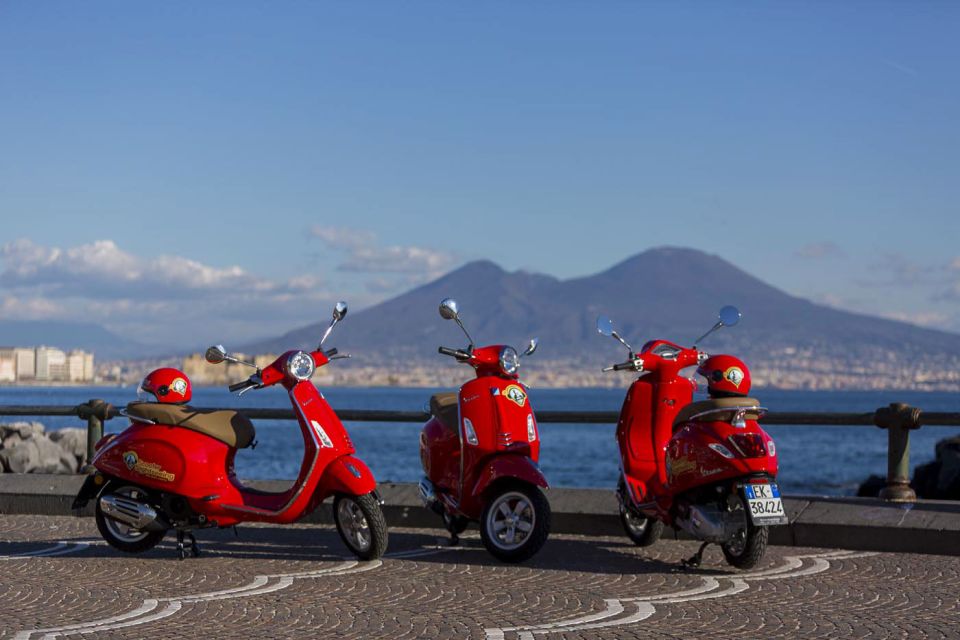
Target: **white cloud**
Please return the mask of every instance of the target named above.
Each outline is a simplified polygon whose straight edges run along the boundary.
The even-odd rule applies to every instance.
[[[217,268],[178,256],[164,255],[152,258],[143,258],[123,251],[111,240],[102,240],[65,249],[41,246],[25,238],[4,244],[0,249],[3,269],[0,273],[0,285],[9,289],[38,288],[44,291],[57,291],[64,295],[121,298],[133,296],[140,298],[166,298],[195,297],[199,294],[222,289],[268,291],[277,287],[274,283],[251,276],[238,266]]]
[[[797,257],[808,259],[818,259],[834,257],[841,257],[845,256],[845,252],[837,245],[830,241],[822,241],[824,242],[809,243],[799,248],[794,254]]]
[[[0,311],[6,318],[77,320],[94,321],[136,339],[168,345],[172,350],[211,337],[260,337],[315,321],[333,300],[322,279],[306,273],[281,282],[256,276],[238,266],[216,267],[186,257],[171,255],[140,257],[124,251],[109,239],[66,248],[44,246],[23,238],[0,246]]]
[[[316,225],[309,230],[313,236],[318,238],[331,249],[343,252],[345,255],[338,267],[340,270],[365,273],[416,274],[425,279],[437,277],[448,271],[455,262],[454,256],[449,253],[416,246],[380,246],[374,234],[368,231],[337,227],[327,227]]]

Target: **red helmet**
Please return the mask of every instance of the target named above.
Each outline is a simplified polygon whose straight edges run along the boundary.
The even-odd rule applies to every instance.
[[[749,370],[741,360],[729,355],[716,355],[708,358],[698,367],[697,372],[707,380],[709,394],[714,397],[735,396],[748,396],[751,386],[751,376]]]
[[[189,402],[192,398],[191,383],[183,372],[174,368],[160,368],[149,373],[143,380],[138,391],[138,397],[144,392],[152,395],[159,403],[182,404]]]

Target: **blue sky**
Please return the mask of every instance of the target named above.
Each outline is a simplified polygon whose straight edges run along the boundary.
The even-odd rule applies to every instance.
[[[833,305],[960,332],[960,82],[960,6],[946,3],[643,3],[531,2],[521,3],[7,2],[0,9],[0,315],[19,318],[86,317],[153,342],[166,340],[170,316],[201,339],[266,335],[327,316],[327,303],[342,296],[361,308],[476,258],[568,278],[595,272],[649,247],[680,244],[716,253],[781,289]]]

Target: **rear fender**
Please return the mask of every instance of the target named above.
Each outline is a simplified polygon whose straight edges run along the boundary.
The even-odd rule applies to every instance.
[[[359,459],[349,455],[345,455],[333,461],[324,472],[316,491],[316,498],[318,502],[333,494],[340,493],[357,496],[363,495],[376,491],[376,481],[374,476],[367,466]]]
[[[79,511],[85,508],[90,500],[96,498],[107,484],[106,477],[97,472],[87,476],[72,504],[71,509],[75,511]]]
[[[493,457],[482,469],[472,491],[472,496],[480,496],[495,483],[504,479],[513,479],[546,489],[550,487],[544,475],[537,464],[532,461],[529,457],[516,454],[506,454]]]

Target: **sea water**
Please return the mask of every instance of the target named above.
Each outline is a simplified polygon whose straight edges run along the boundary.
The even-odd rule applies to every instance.
[[[779,482],[785,494],[854,495],[859,484],[871,474],[886,475],[887,433],[875,427],[793,426],[766,426],[766,430],[776,441],[780,464]],[[553,486],[611,488],[616,485],[619,465],[613,424],[546,424],[540,425],[542,469]],[[960,411],[960,393],[886,392],[757,390],[754,396],[773,412],[870,412],[891,402],[905,402],[928,411]],[[352,422],[346,424],[360,458],[366,462],[380,481],[415,482],[422,476],[418,452],[420,424]],[[236,464],[239,477],[250,479],[293,479],[297,476],[303,452],[302,435],[293,420],[257,420],[257,448],[238,451]],[[76,405],[100,397],[120,407],[137,398],[134,389],[119,387],[0,387],[0,405]],[[332,388],[321,389],[334,409],[423,410],[434,389],[412,388]],[[535,389],[530,389],[530,400],[535,410],[568,411],[619,411],[626,389]],[[220,388],[195,388],[192,405],[196,407],[291,408],[288,398],[281,386],[248,392],[241,399]],[[934,458],[934,445],[939,439],[958,434],[960,428],[927,427],[911,433],[911,466],[926,463]],[[84,425],[76,418],[40,417],[18,418],[0,416],[0,422],[36,419],[49,429]],[[106,432],[118,432],[127,426],[122,417],[106,422]]]

